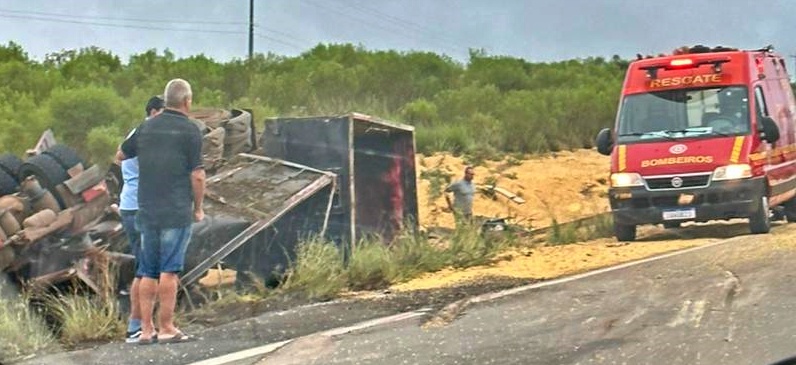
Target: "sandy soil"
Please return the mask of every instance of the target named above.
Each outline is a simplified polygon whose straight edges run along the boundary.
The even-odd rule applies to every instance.
[[[495,200],[483,195],[477,195],[474,202],[473,213],[478,216],[497,217],[515,216],[515,223],[537,227],[549,226],[553,218],[560,222],[566,222],[608,210],[607,191],[610,159],[592,150],[579,150],[572,152],[563,152],[522,160],[517,160],[510,157],[498,162],[488,161],[481,165],[476,165],[474,182],[479,185],[496,178],[497,186],[502,187],[525,199],[525,204],[518,205],[501,196]],[[443,210],[447,206],[442,195],[432,200],[429,194],[432,183],[428,177],[422,178],[423,173],[436,172],[452,175],[450,179],[460,179],[464,169],[464,161],[460,158],[445,154],[437,154],[430,156],[418,156],[418,197],[420,221],[421,225],[426,227],[433,226],[454,227],[453,216]]]
[[[484,184],[495,178],[498,185],[525,199],[525,204],[518,205],[501,196],[495,199],[479,194],[474,203],[474,215],[514,217],[514,222],[535,228],[549,226],[553,218],[560,222],[567,222],[610,210],[607,197],[609,166],[609,158],[591,150],[579,150],[572,152],[564,152],[521,160],[507,158],[502,161],[484,163],[475,167],[475,184]],[[627,244],[609,238],[562,246],[542,246],[512,250],[501,255],[493,264],[460,270],[448,269],[425,275],[405,283],[394,285],[391,289],[397,292],[415,291],[471,284],[502,278],[543,280],[564,276],[661,254],[748,233],[746,221],[740,221],[700,224],[690,224],[680,229],[666,230],[660,227],[639,227],[639,241]],[[438,154],[431,156],[417,156],[420,224],[425,227],[454,227],[453,219],[442,196],[431,199],[432,182],[436,179],[437,186],[443,188],[452,179],[459,179],[464,169],[464,160],[445,154]],[[212,271],[201,281],[204,286],[229,285],[235,279],[229,271],[222,274]]]
[[[488,281],[492,278],[503,277],[544,280],[578,273],[645,258],[668,252],[696,246],[740,235],[748,234],[748,226],[744,220],[686,225],[682,228],[668,230],[657,227],[644,227],[640,231],[640,240],[630,243],[621,243],[612,238],[595,240],[576,244],[519,249],[515,249],[500,256],[493,264],[456,270],[449,268],[433,273],[429,273],[410,281],[395,285],[391,289],[398,292],[447,287],[482,281]]]

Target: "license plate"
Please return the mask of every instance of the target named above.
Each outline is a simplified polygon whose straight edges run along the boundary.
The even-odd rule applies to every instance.
[[[692,219],[696,217],[696,211],[694,207],[689,209],[684,209],[664,211],[663,214],[663,220],[675,220]]]

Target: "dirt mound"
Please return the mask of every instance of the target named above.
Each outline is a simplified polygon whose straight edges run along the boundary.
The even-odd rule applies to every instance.
[[[509,156],[501,161],[488,161],[475,167],[475,184],[480,185],[496,184],[523,198],[526,202],[520,206],[499,195],[494,197],[478,193],[474,202],[473,212],[475,216],[499,217],[511,216],[515,218],[515,222],[535,228],[549,226],[554,218],[559,222],[567,222],[609,210],[607,194],[610,158],[591,150],[579,150],[572,152],[562,152],[521,160]],[[453,215],[445,211],[447,205],[441,193],[450,181],[461,178],[465,164],[462,158],[446,154],[437,154],[430,156],[417,155],[417,164],[419,172],[418,183],[418,200],[421,226],[454,227]]]

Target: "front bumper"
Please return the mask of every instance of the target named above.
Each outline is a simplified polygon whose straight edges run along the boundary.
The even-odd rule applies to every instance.
[[[760,197],[765,195],[766,185],[764,178],[752,178],[739,180],[711,182],[709,186],[700,188],[688,188],[673,190],[648,190],[644,187],[622,188],[609,188],[609,197],[614,219],[617,224],[626,225],[655,224],[667,222],[663,217],[665,211],[694,208],[696,214],[694,218],[675,220],[680,222],[689,221],[703,222],[711,220],[718,220],[748,217],[759,208],[761,201]]]

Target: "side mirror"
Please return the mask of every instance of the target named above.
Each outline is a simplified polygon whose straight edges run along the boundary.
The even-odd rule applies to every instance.
[[[761,131],[763,135],[760,137],[764,140],[772,144],[778,141],[780,137],[780,133],[779,129],[774,120],[770,117],[766,116],[759,119],[760,124],[759,126]]]
[[[611,130],[607,128],[603,128],[598,134],[595,141],[595,144],[599,153],[608,156],[610,155],[613,149],[614,143],[612,135]]]

